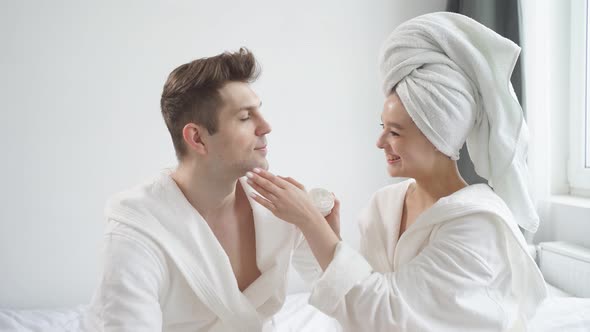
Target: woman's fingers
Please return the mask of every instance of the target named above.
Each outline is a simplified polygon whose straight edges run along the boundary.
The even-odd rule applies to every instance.
[[[334,213],[334,211],[338,213],[339,213],[340,207],[340,201],[337,199],[335,199],[334,204],[334,206],[332,210]]]
[[[277,197],[263,187],[257,184],[256,182],[249,178],[247,181],[248,184],[262,196],[266,199],[272,202],[276,201]]]
[[[284,180],[268,171],[263,169],[258,168],[254,168],[252,172],[258,175],[262,178],[272,183],[276,186],[282,189],[286,189],[288,183]]]
[[[280,178],[292,184],[298,188],[305,191],[305,186],[294,179],[290,177],[286,177],[278,176]]]
[[[280,187],[271,180],[269,175],[265,174],[263,175],[260,171],[256,173],[251,172],[247,172],[246,175],[248,177],[248,181],[251,185],[255,185],[259,188],[261,188],[265,191],[277,197],[279,196],[279,192],[283,189]],[[258,191],[261,192],[263,191]]]
[[[340,232],[340,201],[336,198],[334,194],[332,193],[333,194],[335,199],[334,202],[334,206],[328,216],[326,216],[326,219],[331,228],[338,237],[340,239],[341,239]]]
[[[250,195],[254,200],[272,212],[273,212],[277,209],[276,208],[273,203],[269,201],[261,196],[257,194],[252,192]]]
[[[340,206],[340,202],[336,197],[334,200],[334,205],[329,215],[326,216],[327,219],[334,216],[339,215]]]

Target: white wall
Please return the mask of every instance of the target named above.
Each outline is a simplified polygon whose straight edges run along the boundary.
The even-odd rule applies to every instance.
[[[264,102],[263,111],[274,129],[269,138],[269,159],[273,171],[299,179],[309,187],[323,186],[336,192],[343,202],[343,237],[357,246],[355,218],[373,191],[389,182],[381,152],[375,148],[382,98],[379,89],[376,58],[380,43],[393,28],[404,20],[422,13],[444,9],[445,1],[299,1],[295,2],[197,1],[103,1],[90,3],[71,0],[1,2],[0,7],[0,95],[2,115],[0,125],[1,173],[0,200],[0,307],[15,308],[69,306],[88,302],[99,275],[98,257],[103,224],[102,208],[109,195],[133,185],[175,161],[172,146],[159,112],[159,98],[164,81],[172,68],[193,59],[247,46],[255,53],[263,67],[263,74],[254,87]]]

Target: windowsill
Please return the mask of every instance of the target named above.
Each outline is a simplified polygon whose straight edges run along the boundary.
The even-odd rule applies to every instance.
[[[578,207],[579,208],[590,209],[590,198],[586,197],[570,195],[552,195],[549,202],[566,206]]]
[[[590,234],[590,198],[584,197],[578,197],[570,195],[552,195],[548,201],[549,205],[541,207],[542,222],[540,226],[541,232],[537,238],[537,242],[561,241],[585,247],[590,249],[590,238],[586,235]]]

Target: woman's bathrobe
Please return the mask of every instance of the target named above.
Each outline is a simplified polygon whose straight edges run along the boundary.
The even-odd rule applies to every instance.
[[[376,193],[360,220],[362,256],[342,242],[336,248],[334,258],[313,289],[309,302],[325,313],[336,318],[347,331],[511,331],[525,331],[527,322],[546,295],[544,280],[534,261],[527,252],[525,240],[504,203],[487,185],[480,184],[468,186],[438,201],[421,215],[400,237],[400,224],[406,192],[413,179],[383,188]]]
[[[291,262],[298,271],[309,282],[320,275],[321,271],[300,232],[293,226],[276,218],[267,210],[251,200],[256,236],[256,261],[262,275],[241,293],[228,258],[220,244],[206,222],[187,200],[166,170],[148,183],[114,196],[106,206],[107,225],[103,258],[103,271],[85,323],[86,330],[91,331],[178,332],[187,331],[273,331],[272,317],[281,307],[285,299],[288,268]],[[247,194],[253,189],[241,178],[240,182]]]

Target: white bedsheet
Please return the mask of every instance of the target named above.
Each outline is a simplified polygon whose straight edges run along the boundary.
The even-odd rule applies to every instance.
[[[540,308],[532,323],[531,331],[536,332],[590,332],[590,299],[586,298],[562,297],[565,293],[551,292],[554,296],[547,299]],[[80,323],[85,307],[80,306],[73,309],[65,310],[14,310],[0,309],[0,332],[80,332]],[[309,293],[302,293],[289,295],[284,306],[274,319],[277,332],[338,332],[342,330],[339,324],[334,320],[307,304]]]
[[[76,332],[80,331],[80,325],[85,310],[85,306],[79,306],[73,309],[53,310],[18,310],[0,309],[0,332]]]
[[[535,316],[530,327],[530,331],[539,332],[590,332],[590,298],[560,297],[551,297],[544,301]]]

